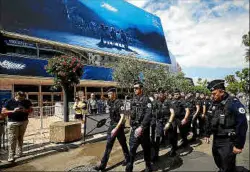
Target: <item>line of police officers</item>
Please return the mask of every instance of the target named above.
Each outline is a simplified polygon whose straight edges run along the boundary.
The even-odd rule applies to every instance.
[[[177,151],[178,148],[185,147],[191,142],[196,140],[199,136],[204,137],[208,144],[211,133],[214,135],[212,150],[215,162],[221,172],[235,171],[235,164],[236,154],[241,153],[245,143],[247,128],[248,128],[245,109],[241,103],[237,98],[229,96],[225,91],[224,80],[215,80],[209,83],[208,88],[212,93],[212,99],[208,96],[196,94],[195,96],[189,92],[186,96],[177,89],[173,93],[173,98],[170,93],[167,99],[163,89],[159,89],[157,93],[152,97],[146,96],[143,92],[143,84],[139,81],[134,82],[134,89],[135,95],[131,102],[131,112],[130,121],[131,129],[129,141],[129,151],[126,141],[124,130],[124,106],[122,102],[116,98],[115,87],[108,90],[111,123],[107,135],[107,142],[106,149],[100,164],[93,169],[98,170],[105,170],[115,139],[117,138],[122,148],[124,154],[125,160],[123,164],[126,168],[127,172],[133,171],[133,166],[138,146],[141,145],[143,149],[145,163],[146,167],[145,171],[152,171],[151,163],[158,160],[161,140],[165,141],[166,134],[172,150],[168,153],[170,157],[178,156]],[[182,144],[177,147],[178,138],[177,127],[179,130]],[[188,141],[188,135],[191,130],[193,134],[192,139]],[[151,146],[154,149],[152,158],[151,156]]]

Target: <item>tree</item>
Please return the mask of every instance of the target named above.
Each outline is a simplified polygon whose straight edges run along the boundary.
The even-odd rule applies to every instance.
[[[63,90],[64,96],[64,122],[68,122],[69,120],[68,98],[70,88],[78,84],[83,73],[83,64],[82,64],[80,59],[71,56],[67,56],[63,55],[64,56],[56,56],[48,60],[48,65],[45,66],[46,71],[51,75],[54,76],[54,82],[55,86],[61,86]]]
[[[248,34],[243,35],[242,38],[242,43],[247,47],[246,50],[245,57],[247,62],[249,62],[250,60],[250,48],[249,50],[250,43],[249,38],[250,40],[250,32],[248,32]]]
[[[235,76],[233,75],[228,75],[225,77],[225,81],[228,83],[232,83],[236,82]]]
[[[249,94],[249,86],[250,82],[249,77],[249,68],[245,68],[241,70],[243,71],[237,71],[236,70],[235,75],[227,75],[225,78],[226,81],[228,85],[227,87],[227,91],[232,92],[230,93],[236,94],[240,92],[242,92],[246,94]]]
[[[134,80],[141,80],[144,84],[144,89],[145,93],[148,93],[153,91],[157,91],[158,88],[162,88],[166,90],[167,91],[171,91],[175,88],[179,88],[182,91],[186,92],[190,90],[191,85],[189,81],[184,78],[184,74],[182,73],[173,74],[168,71],[166,67],[167,66],[161,65],[151,64],[139,61],[135,58],[130,57],[132,58],[122,58],[117,61],[117,62],[110,66],[111,67],[113,68],[113,79],[117,82],[119,87],[124,88],[132,88]]]

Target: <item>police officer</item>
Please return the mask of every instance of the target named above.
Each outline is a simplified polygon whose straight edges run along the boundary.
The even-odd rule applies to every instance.
[[[190,112],[188,107],[185,101],[181,99],[180,95],[180,91],[177,89],[175,89],[174,94],[174,99],[172,103],[173,105],[175,114],[176,122],[179,128],[181,137],[182,139],[182,143],[181,147],[183,147],[187,146],[188,142],[187,137],[189,130],[188,120]]]
[[[155,143],[155,138],[156,122],[156,115],[158,112],[158,106],[157,108],[158,104],[157,105],[158,94],[156,93],[154,93],[154,98],[152,99],[151,97],[150,99],[152,103],[152,116],[150,124],[151,141],[151,144],[154,145]]]
[[[159,87],[158,92],[158,98],[155,102],[155,105],[152,106],[155,106],[156,110],[154,114],[156,123],[156,127],[155,130],[156,136],[154,142],[154,151],[155,149],[153,160],[154,161],[158,160],[159,155],[160,141],[162,137],[164,134],[164,128],[166,117],[164,116],[165,114],[163,112],[163,105],[165,98],[164,93],[161,87],[160,89]]]
[[[232,172],[236,171],[236,165],[235,163],[237,154],[241,153],[244,147],[245,142],[246,138],[246,134],[248,126],[246,116],[246,112],[244,107],[240,101],[236,98],[232,97],[225,91],[224,80],[212,80],[208,85],[208,89],[212,92],[213,98],[212,116],[211,123],[211,129],[207,136],[206,141],[210,141],[209,140],[210,133],[214,135],[212,151],[215,163],[221,172]]]
[[[194,100],[193,98],[193,102],[192,100],[194,110],[192,114],[191,115],[191,125],[193,136],[191,141],[196,141],[198,135],[197,131],[198,127],[197,120],[199,120],[201,107],[200,94],[198,93],[196,93],[196,96]]]
[[[150,125],[152,109],[152,104],[148,97],[143,94],[143,85],[140,81],[136,81],[134,84],[134,88],[135,96],[132,100],[131,103],[131,125],[132,129],[131,131],[129,143],[130,147],[130,160],[126,167],[126,171],[129,172],[133,171],[133,164],[135,159],[136,153],[136,151],[139,145],[141,145],[143,149],[144,155],[144,159],[146,166],[146,170],[144,171],[152,171],[151,165],[150,140]]]
[[[99,165],[93,168],[96,170],[101,170],[101,171],[105,170],[110,154],[116,138],[117,138],[122,148],[124,154],[125,160],[123,164],[124,165],[126,165],[129,161],[129,152],[128,147],[126,143],[126,139],[124,131],[125,123],[125,119],[124,112],[125,108],[121,100],[117,99],[116,94],[116,89],[113,87],[107,91],[109,99],[108,103],[109,107],[110,119],[111,119],[109,128],[107,134],[107,142],[105,151],[100,165]]]
[[[173,104],[172,106],[172,101],[166,99],[163,104],[162,107],[162,111],[164,118],[163,117],[165,125],[164,130],[164,135],[166,135],[167,134],[169,142],[171,146],[171,149],[169,153],[169,156],[172,157],[176,156],[177,144],[178,140],[177,125],[175,118],[175,114]]]

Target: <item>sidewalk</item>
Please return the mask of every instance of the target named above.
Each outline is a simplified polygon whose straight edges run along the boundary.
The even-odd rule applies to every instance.
[[[106,140],[98,142],[92,143],[88,143],[83,145],[79,145],[76,149],[68,149],[62,148],[58,153],[46,156],[23,163],[18,163],[14,166],[2,170],[5,171],[82,171],[91,170],[93,166],[99,163],[105,148]],[[211,150],[212,144],[205,144],[201,139],[201,145],[194,144],[190,147],[183,151],[179,151],[180,154],[184,154],[185,155],[178,158],[171,158],[166,155],[170,148],[161,148],[160,153],[160,161],[156,163],[152,166],[154,171],[218,171],[217,167],[215,166],[213,158],[211,154]],[[121,148],[117,140],[112,150],[109,162],[107,167],[109,171],[124,171],[126,167],[120,166],[124,158],[122,152]],[[246,168],[244,169],[249,169],[249,137],[248,135],[245,147],[243,153],[237,156],[237,165]],[[143,158],[143,154],[139,146],[138,154],[135,162],[134,171],[143,171],[145,167]],[[127,138],[129,135],[127,133]]]

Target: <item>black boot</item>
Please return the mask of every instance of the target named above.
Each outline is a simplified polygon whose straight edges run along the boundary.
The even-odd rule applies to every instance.
[[[171,157],[175,157],[177,154],[175,150],[171,149],[171,150],[168,155]]]
[[[129,162],[129,157],[125,158],[125,159],[122,164],[122,166],[126,166]]]
[[[126,166],[125,172],[132,172],[133,170],[133,164],[132,166],[129,162]]]
[[[146,167],[145,172],[152,172],[152,168],[151,163],[146,163]]]
[[[99,171],[104,171],[105,170],[105,166],[101,164],[102,165],[98,165],[93,168],[94,170]]]

